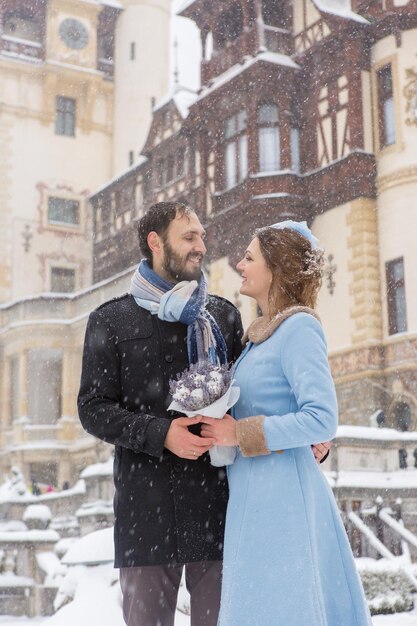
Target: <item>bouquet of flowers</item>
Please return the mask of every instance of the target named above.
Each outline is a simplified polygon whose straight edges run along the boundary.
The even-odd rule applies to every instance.
[[[225,365],[217,366],[207,362],[192,364],[182,373],[177,375],[177,380],[170,380],[170,393],[173,399],[168,409],[181,412],[189,417],[199,415],[221,419],[227,412],[238,400],[240,393],[240,389],[233,385],[232,371]],[[219,467],[233,463],[236,451],[234,447],[220,446],[214,446],[209,452],[212,465]]]

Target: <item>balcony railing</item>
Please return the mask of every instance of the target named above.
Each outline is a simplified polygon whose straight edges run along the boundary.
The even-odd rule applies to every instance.
[[[287,30],[267,25],[264,25],[264,44],[267,50],[275,53],[279,53],[289,55],[292,53],[292,39],[291,32]]]
[[[31,59],[44,59],[44,48],[42,43],[34,41],[19,38],[3,34],[1,38],[1,44],[0,48],[1,52]]]
[[[291,55],[293,51],[292,35],[288,30],[267,25],[260,26],[255,23],[248,31],[241,34],[236,39],[229,41],[221,48],[214,50],[211,60],[203,60],[202,65],[202,81],[204,85],[211,80],[222,74],[231,67],[239,63],[244,59],[245,55],[254,55],[260,50],[266,50],[287,55]]]

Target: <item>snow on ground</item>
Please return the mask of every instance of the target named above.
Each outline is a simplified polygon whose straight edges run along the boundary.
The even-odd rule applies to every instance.
[[[410,613],[406,613],[390,615],[381,615],[373,617],[373,626],[417,626],[417,613],[414,611]],[[48,626],[48,620],[40,618],[15,618],[4,616],[0,616],[0,626]],[[87,616],[83,616],[83,618],[77,618],[77,626],[89,626],[100,623],[100,626],[123,626],[123,620],[119,621],[111,621],[111,617],[106,621],[97,622],[97,612],[93,621],[89,622]],[[177,612],[175,626],[190,626],[189,618],[181,613]],[[66,626],[74,626],[72,619],[69,615],[68,621],[59,622]]]
[[[373,617],[373,626],[417,626],[417,615],[416,610],[414,610],[409,613],[405,613],[389,615],[379,615]]]
[[[56,608],[60,607],[52,617],[18,618],[0,616],[0,626],[124,626],[121,605],[121,594],[117,571],[112,565],[113,551],[112,529],[104,529],[93,533],[74,542],[70,547],[63,560],[68,565],[60,564],[64,569],[55,604]],[[417,593],[415,597],[416,608],[411,612],[392,615],[381,615],[373,617],[373,626],[417,626]],[[177,604],[186,611],[189,606],[189,597],[184,586],[181,586]],[[175,626],[190,626],[189,616],[178,610],[176,615]],[[363,568],[380,568],[385,564],[380,562],[374,564],[370,559],[359,559],[358,564]],[[397,562],[387,564],[393,568],[398,566]]]

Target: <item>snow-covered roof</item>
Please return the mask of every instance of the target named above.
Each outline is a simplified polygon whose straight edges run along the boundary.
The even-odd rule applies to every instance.
[[[197,94],[188,90],[183,90],[174,94],[173,98],[176,105],[183,119],[185,119],[188,115],[191,105],[195,102],[197,98]]]
[[[113,527],[109,527],[89,534],[83,537],[70,546],[61,562],[68,565],[96,565],[114,561],[114,556]]]
[[[136,269],[138,264],[136,263],[135,265],[123,270],[120,272],[98,282],[93,284],[90,286],[72,293],[64,293],[46,292],[24,297],[4,303],[0,303],[0,312],[3,308],[5,310],[17,305],[36,300],[73,300],[106,286],[132,273]],[[62,323],[66,322],[62,319]],[[4,329],[0,329],[1,333]]]
[[[234,65],[212,81],[213,82],[207,87],[203,87],[198,99],[199,101],[240,74],[256,63],[260,61],[268,62],[277,65],[291,68],[297,70],[301,67],[288,56],[283,54],[264,51],[253,57],[249,57],[245,58],[244,62]]]
[[[184,0],[184,1],[180,6],[176,13],[179,14],[193,4],[196,0]]]
[[[100,4],[113,8],[119,9],[121,10],[124,8],[123,7],[122,3],[117,0],[100,0]]]
[[[371,439],[389,441],[417,441],[417,432],[403,432],[389,428],[384,428],[348,425],[340,425],[337,431],[336,438],[367,439]]]
[[[89,200],[90,199],[97,195],[111,185],[116,182],[121,180],[125,176],[132,172],[139,167],[145,163],[148,159],[144,156],[140,155],[138,159],[135,163],[119,173],[99,187],[89,196]]]
[[[182,117],[184,120],[188,115],[190,106],[197,100],[197,94],[193,90],[181,87],[172,92],[167,95],[157,102],[153,109],[153,113],[159,110],[173,100]]]
[[[351,0],[313,0],[314,3],[319,10],[326,13],[339,17],[352,20],[364,24],[370,23],[364,18],[351,10]]]

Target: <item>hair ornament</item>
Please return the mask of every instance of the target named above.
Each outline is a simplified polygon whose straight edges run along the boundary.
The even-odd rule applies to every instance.
[[[313,250],[319,249],[319,243],[318,239],[314,236],[308,226],[306,221],[299,222],[291,220],[284,220],[286,221],[279,222],[272,225],[269,227],[279,230],[288,228],[297,232],[306,238],[310,243]]]

